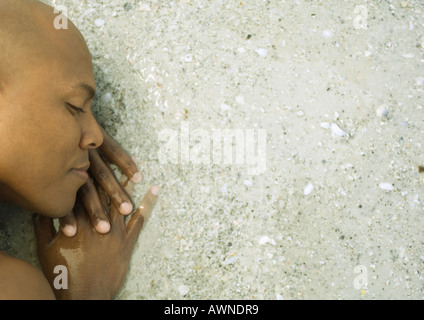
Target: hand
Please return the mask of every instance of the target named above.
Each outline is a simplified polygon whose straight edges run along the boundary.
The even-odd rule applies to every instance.
[[[91,166],[90,171],[91,175],[96,182],[101,185],[121,214],[128,215],[133,211],[133,207],[131,199],[127,193],[121,186],[117,180],[108,162],[116,164],[122,170],[123,174],[132,179],[136,183],[141,182],[142,176],[138,170],[134,160],[122,149],[120,145],[109,136],[103,128],[102,129],[104,142],[98,150],[91,150],[89,153]],[[93,192],[94,188],[93,184],[90,180],[87,184],[82,187],[78,195],[80,201],[84,204],[87,211],[94,226],[99,233],[107,233],[110,229],[110,223],[103,209],[98,196]],[[77,230],[77,222],[72,211],[70,214],[60,219],[60,227],[64,234],[70,237],[74,236]]]
[[[66,237],[61,230],[56,233],[51,219],[34,214],[34,223],[37,241],[37,252],[43,271],[53,290],[57,299],[113,299],[119,291],[124,281],[132,252],[140,232],[147,221],[157,200],[159,188],[155,186],[148,191],[138,209],[129,219],[127,224],[124,217],[113,203],[110,206],[110,213],[111,231],[107,234],[99,234],[93,227],[89,217],[82,203],[78,202],[75,208],[75,217],[78,224],[78,231],[73,238]],[[54,268],[59,265],[66,266],[68,278],[68,289],[57,290],[54,286],[54,279],[59,275],[54,273]],[[104,194],[99,185],[98,189],[101,202],[105,203]],[[133,185],[130,181],[125,188],[129,193]]]

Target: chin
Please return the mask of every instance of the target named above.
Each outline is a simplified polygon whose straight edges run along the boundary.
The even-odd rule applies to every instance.
[[[62,218],[66,216],[71,213],[75,205],[76,195],[76,193],[71,196],[61,197],[56,197],[53,199],[57,199],[54,203],[50,203],[47,207],[40,208],[38,211],[34,211],[44,216],[49,217],[54,219],[58,218]]]

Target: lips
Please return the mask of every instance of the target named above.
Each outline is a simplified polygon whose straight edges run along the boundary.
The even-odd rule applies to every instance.
[[[87,172],[90,167],[90,164],[86,164],[86,165],[76,168],[72,169],[71,171],[80,178],[84,181],[87,182],[89,178],[89,176]]]
[[[72,169],[74,170],[81,171],[88,171],[88,170],[90,167],[90,163],[87,164],[77,168]]]

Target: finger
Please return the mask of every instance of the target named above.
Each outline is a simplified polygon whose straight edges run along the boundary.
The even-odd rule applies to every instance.
[[[84,186],[82,186],[78,192],[78,195],[80,198],[93,225],[98,232],[102,234],[110,232],[110,223],[100,199],[96,188],[90,179]]]
[[[135,184],[132,179],[131,179],[124,175],[122,175],[122,177],[120,179],[120,183],[125,191],[130,195],[132,192],[134,188]]]
[[[119,182],[116,179],[113,172],[100,156],[96,150],[90,150],[90,163],[91,161],[90,171],[94,179],[99,183],[109,196],[112,202],[119,210],[121,214],[127,215],[131,213],[133,208],[130,197],[121,186]]]
[[[146,194],[136,212],[132,216],[127,225],[127,231],[129,239],[131,245],[134,245],[137,240],[138,236],[142,229],[149,219],[151,215],[153,209],[157,201],[158,197],[160,191],[158,186],[152,186]]]
[[[56,235],[56,231],[54,227],[53,220],[50,218],[45,217],[35,213],[33,215],[33,221],[37,243],[38,248],[45,246],[50,244],[52,240],[55,236]]]
[[[100,199],[102,205],[106,212],[109,213],[110,205],[110,199],[104,189],[95,181],[93,181]]]
[[[59,219],[60,224],[60,228],[63,233],[68,237],[73,237],[76,235],[77,229],[77,224],[73,211],[64,217]]]
[[[78,192],[78,195],[73,209],[74,215],[78,226],[78,230],[82,230],[93,227],[93,224],[82,201],[81,197]]]
[[[102,128],[103,135],[104,141],[101,147],[99,148],[104,156],[112,163],[116,164],[120,168],[124,174],[132,179],[136,183],[140,183],[142,180],[142,176],[138,169],[134,159],[128,155],[128,153]]]
[[[110,210],[109,215],[110,213],[111,220],[113,224],[119,222],[122,227],[124,227],[124,223],[125,219],[123,219],[123,217],[112,203]],[[121,183],[123,189],[129,194],[131,194],[135,185],[135,184],[131,179],[124,175],[123,174],[120,178],[120,185]],[[133,207],[135,207],[134,204]]]

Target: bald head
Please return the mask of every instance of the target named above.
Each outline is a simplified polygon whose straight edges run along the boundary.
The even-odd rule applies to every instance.
[[[55,29],[55,20],[57,16],[53,8],[35,0],[0,0],[0,198],[32,211],[42,213],[50,217],[62,217],[69,213],[74,206],[77,191],[85,182],[73,172],[73,168],[79,168],[89,162],[89,150],[99,147],[103,140],[103,135],[91,111],[91,105],[95,91],[95,83],[91,56],[82,35],[72,23],[68,20],[68,29]]]
[[[58,15],[54,12],[54,8],[43,3],[37,0],[0,0],[0,7],[0,52],[0,91],[11,84],[24,76],[26,72],[34,71],[39,67],[49,63],[53,67],[57,68],[64,65],[64,60],[70,63],[85,60],[87,68],[92,68],[90,55],[85,40],[79,31],[71,21],[68,21],[68,29],[55,29],[54,22]]]

